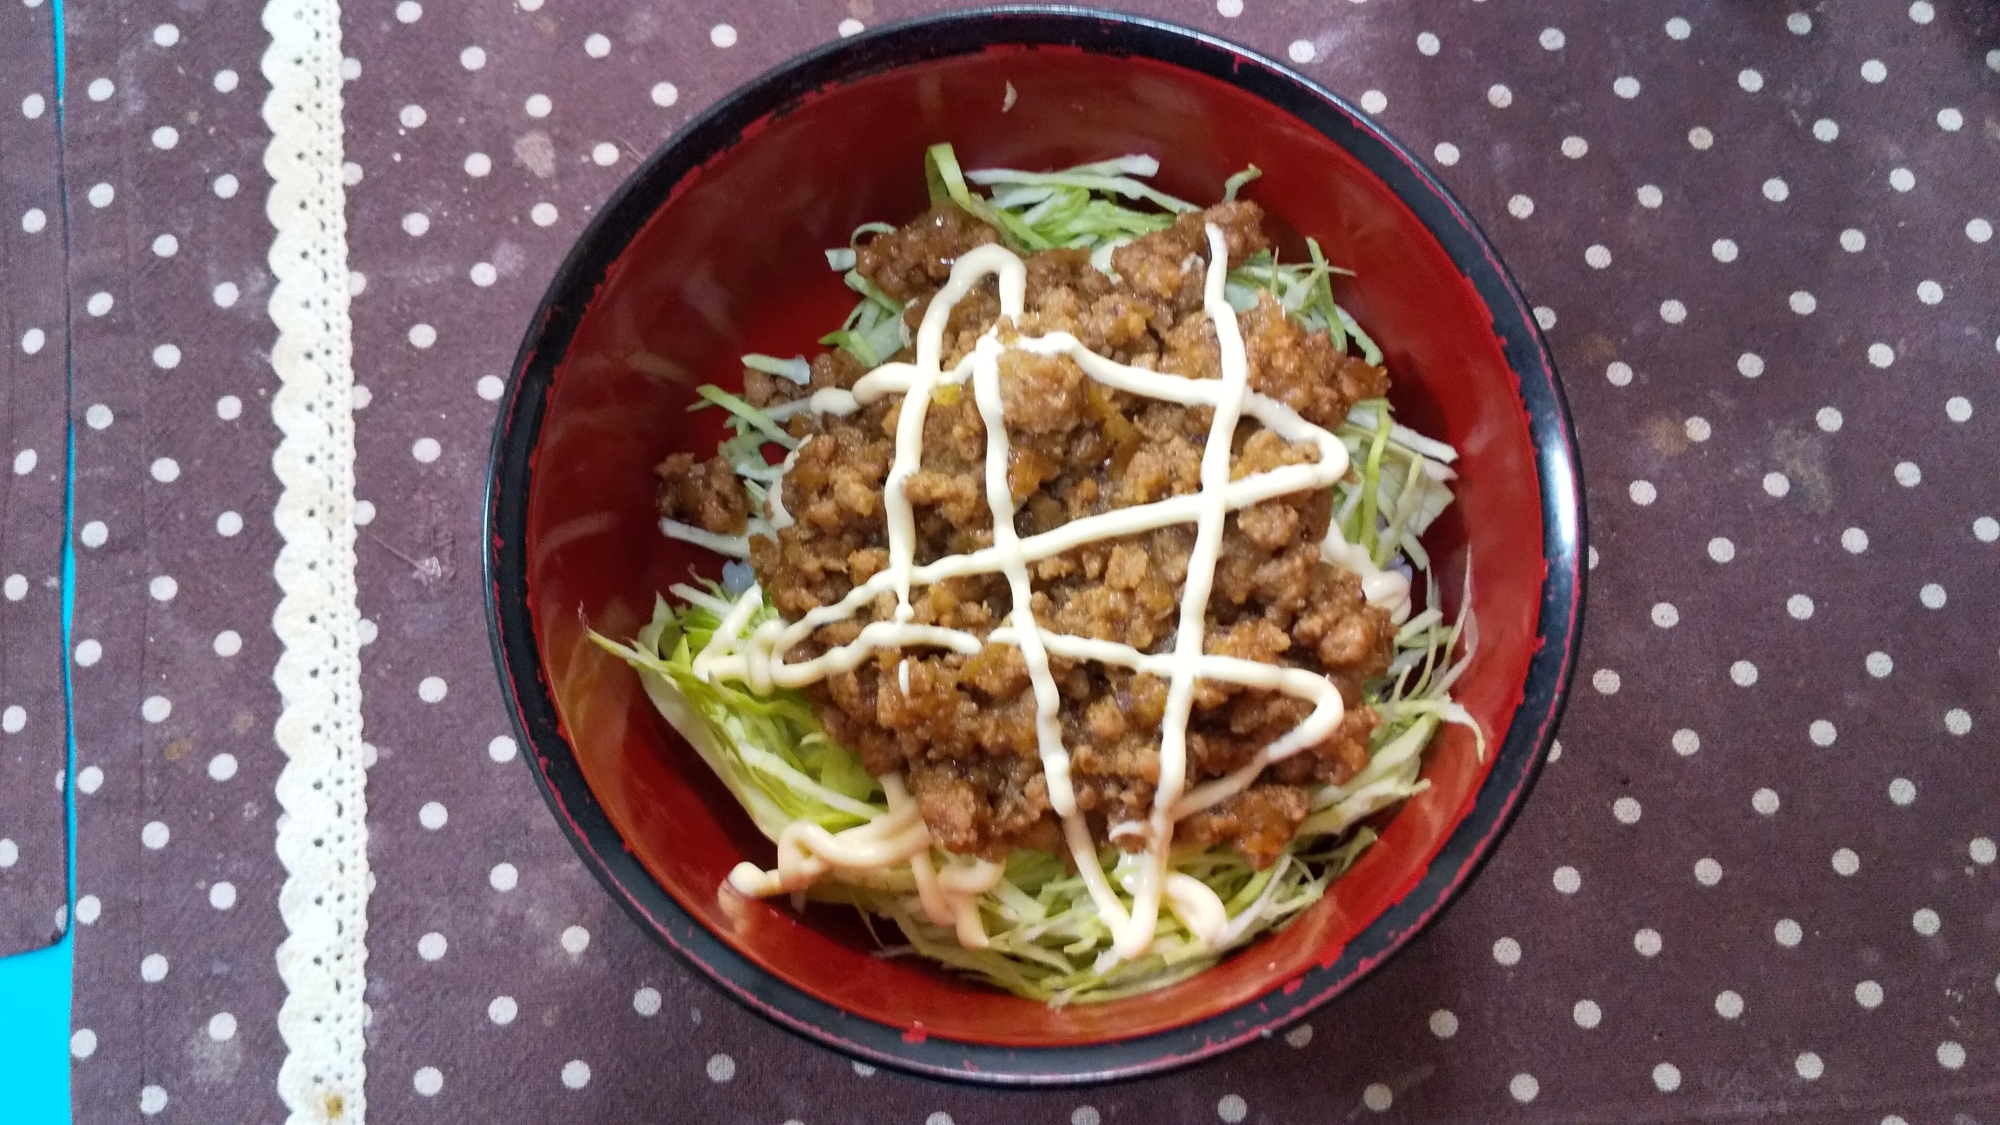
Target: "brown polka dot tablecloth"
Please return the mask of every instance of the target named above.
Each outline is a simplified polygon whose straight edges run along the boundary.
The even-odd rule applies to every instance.
[[[1548,333],[1576,416],[1592,522],[1589,625],[1573,701],[1543,782],[1485,874],[1437,927],[1354,992],[1279,1036],[1170,1077],[1082,1091],[995,1094],[855,1066],[753,1018],[647,940],[586,874],[543,805],[512,735],[487,647],[479,572],[485,453],[515,347],[554,269],[598,206],[644,155],[729,89],[810,46],[944,5],[898,0],[271,0],[71,0],[59,157],[45,8],[14,4],[0,17],[0,77],[23,111],[0,126],[8,328],[0,602],[0,944],[45,942],[62,920],[61,667],[74,676],[78,837],[73,1088],[77,1121],[922,1123],[1790,1121],[1962,1125],[2000,1116],[2000,292],[2000,9],[1985,0],[1557,3],[1547,0],[1151,0],[1133,8],[1239,41],[1340,91],[1424,156],[1498,242]],[[72,651],[58,641],[65,394],[75,449]]]
[[[0,435],[8,468],[0,471],[0,705],[0,956],[35,948],[56,939],[66,922],[67,869],[63,793],[66,748],[63,687],[62,572],[66,446],[64,411],[67,390],[63,226],[52,23],[47,8],[0,4],[0,99],[9,108],[0,114],[0,284],[6,292],[0,307],[5,346],[0,355]]]

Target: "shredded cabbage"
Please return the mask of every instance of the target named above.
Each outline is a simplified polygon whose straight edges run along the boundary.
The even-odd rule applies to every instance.
[[[903,940],[880,955],[920,955],[1014,993],[1055,1005],[1120,998],[1184,979],[1288,921],[1316,901],[1377,837],[1363,821],[1428,788],[1420,776],[1423,750],[1443,722],[1470,727],[1484,755],[1484,731],[1448,694],[1475,647],[1469,618],[1447,623],[1420,538],[1452,501],[1454,449],[1394,422],[1386,399],[1358,403],[1337,431],[1354,466],[1334,490],[1334,518],[1379,566],[1424,573],[1428,607],[1401,625],[1388,672],[1363,692],[1379,716],[1366,766],[1345,782],[1316,790],[1310,813],[1281,859],[1259,872],[1229,846],[1179,849],[1171,869],[1198,879],[1224,902],[1229,920],[1219,943],[1203,944],[1166,910],[1147,956],[1123,963],[1111,955],[1112,937],[1081,878],[1056,853],[1022,850],[1008,856],[1003,880],[977,902],[990,947],[972,951],[924,914],[908,867],[866,871],[836,870],[805,894],[893,921]],[[721,584],[672,587],[679,606],[657,598],[653,620],[628,644],[592,633],[592,639],[634,666],[655,706],[689,741],[771,841],[796,819],[837,832],[889,814],[887,796],[856,755],[828,738],[803,695],[786,689],[760,694],[695,676],[692,662],[755,575],[732,561]],[[1150,156],[1127,156],[1052,173],[961,169],[950,144],[928,149],[925,172],[934,204],[949,202],[995,227],[1016,249],[1088,249],[1097,268],[1112,276],[1111,251],[1197,207],[1141,183],[1159,170]],[[1230,271],[1226,298],[1241,311],[1266,291],[1305,330],[1326,331],[1337,349],[1379,365],[1383,353],[1332,295],[1331,280],[1340,270],[1308,239],[1309,262],[1281,263],[1264,250]],[[864,237],[895,229],[869,222],[825,257],[860,299],[840,329],[822,338],[872,369],[910,346],[903,306],[858,273],[856,249]],[[780,424],[800,407],[761,410],[719,388],[703,387],[693,410],[717,405],[728,412],[732,434],[719,448],[759,505],[779,482],[799,444]],[[749,538],[730,538],[663,521],[667,533],[743,558]],[[804,383],[810,375],[805,359],[747,355],[744,366]],[[1107,845],[1099,856],[1115,889],[1137,860]],[[1262,173],[1253,166],[1227,180],[1227,200]],[[747,630],[778,616],[767,603],[752,614]],[[774,534],[767,522],[753,519],[751,534]],[[931,859],[941,866],[951,857],[934,847]]]

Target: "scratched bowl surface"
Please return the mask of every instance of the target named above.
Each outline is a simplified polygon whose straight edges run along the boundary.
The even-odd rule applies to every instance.
[[[781,1025],[858,1058],[940,1077],[997,1084],[1054,1084],[1135,1076],[1204,1058],[1274,1029],[1338,995],[1408,942],[1472,879],[1530,789],[1564,700],[1581,620],[1583,522],[1569,416],[1527,306],[1483,235],[1409,153],[1353,108],[1287,69],[1218,40],[1143,19],[1068,8],[966,11],[887,27],[804,56],[738,90],[667,143],[608,202],[557,275],[520,351],[495,440],[489,507],[488,590],[496,659],[544,794],[587,865],[645,927],[726,992]],[[655,592],[719,561],[658,532],[650,468],[671,451],[713,452],[721,412],[686,412],[698,383],[737,384],[740,353],[807,354],[853,300],[820,254],[866,220],[902,221],[925,208],[922,151],[948,139],[966,166],[1059,167],[1131,152],[1158,155],[1162,189],[1197,201],[1213,199],[1226,176],[1253,163],[1265,173],[1245,194],[1263,206],[1286,257],[1299,257],[1308,234],[1354,273],[1336,294],[1385,348],[1399,418],[1461,450],[1457,503],[1426,537],[1443,589],[1460,591],[1469,568],[1478,646],[1455,694],[1492,736],[1483,760],[1468,733],[1452,726],[1435,741],[1425,771],[1431,788],[1399,809],[1355,867],[1295,923],[1182,984],[1126,1000],[1052,1010],[905,959],[883,959],[851,913],[748,900],[720,889],[731,866],[747,858],[769,866],[775,853],[687,745],[652,710],[631,670],[586,641],[586,627],[628,637],[649,618]]]

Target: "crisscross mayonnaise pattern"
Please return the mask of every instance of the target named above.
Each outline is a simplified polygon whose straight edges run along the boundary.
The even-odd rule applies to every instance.
[[[697,676],[740,681],[758,692],[803,686],[855,668],[882,648],[936,647],[972,656],[988,644],[1012,644],[1021,651],[1036,702],[1038,748],[1051,808],[1062,819],[1065,841],[1112,935],[1115,957],[1135,960],[1150,947],[1163,901],[1199,939],[1213,943],[1228,929],[1223,903],[1200,881],[1168,872],[1174,822],[1242,791],[1269,765],[1329,738],[1345,715],[1338,687],[1322,674],[1203,652],[1208,603],[1228,513],[1278,496],[1334,486],[1350,468],[1346,449],[1334,434],[1248,386],[1248,362],[1235,311],[1224,297],[1228,260],[1225,235],[1210,224],[1203,311],[1214,325],[1221,357],[1221,379],[1194,379],[1128,366],[1093,353],[1067,332],[1003,341],[997,322],[950,371],[942,369],[943,334],[953,307],[987,277],[996,276],[1003,322],[1017,323],[1025,308],[1026,263],[1002,245],[985,245],[963,254],[927,310],[916,338],[916,362],[877,366],[849,390],[823,389],[810,398],[815,413],[847,414],[888,394],[902,394],[894,458],[884,489],[889,565],[836,603],[816,608],[795,622],[770,621],[744,634],[763,597],[754,586],[737,602],[693,664]],[[1197,492],[1084,517],[1032,536],[1018,536],[1008,473],[1008,448],[999,361],[1008,349],[1068,358],[1104,387],[1212,412]],[[1111,826],[1114,836],[1142,839],[1146,858],[1126,884],[1130,909],[1110,885],[1077,802],[1059,719],[1060,698],[1049,657],[1113,665],[1161,677],[1168,683],[1154,805],[1146,822]],[[1085,545],[1189,522],[1196,526],[1172,651],[1150,654],[1121,643],[1049,631],[1034,620],[1029,565]],[[993,523],[992,546],[918,565],[914,515],[905,485],[921,466],[926,410],[939,387],[969,384],[986,430],[985,492]],[[898,778],[891,778],[892,816],[841,834],[786,830],[776,873],[739,869],[730,881],[750,894],[800,889],[832,868],[912,863],[927,913],[940,923],[954,921],[962,944],[985,944],[964,891],[950,896],[935,891],[927,839]],[[1188,789],[1186,727],[1196,683],[1202,678],[1297,696],[1314,705],[1307,718],[1232,774]],[[913,622],[912,588],[973,574],[1004,576],[1013,602],[1007,619],[983,639],[969,632]],[[1312,445],[1318,459],[1230,480],[1232,435],[1247,416],[1287,441]],[[1322,556],[1359,573],[1367,600],[1400,614],[1408,608],[1408,581],[1345,541],[1333,520],[1322,544]],[[869,623],[853,640],[806,661],[787,663],[784,655],[823,626],[850,619],[886,593],[895,597],[893,620]],[[965,889],[997,881],[998,871],[968,870],[948,882]],[[773,524],[787,526],[780,483],[773,490]]]

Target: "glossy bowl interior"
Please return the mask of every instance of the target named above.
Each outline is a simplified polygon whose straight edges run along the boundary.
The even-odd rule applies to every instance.
[[[1006,1083],[1088,1080],[1160,1069],[1226,1048],[1326,1000],[1410,938],[1476,869],[1533,779],[1566,687],[1580,599],[1581,514],[1561,394],[1524,304],[1475,227],[1408,154],[1344,104],[1282,69],[1210,39],[1123,16],[1019,11],[962,14],[888,28],[794,62],[725,101],[659,151],[607,206],[560,273],[521,354],[496,440],[490,542],[495,647],[539,780],[588,864],[644,925],[725,988],[780,1023],[865,1058],[932,1074]],[[1376,846],[1296,924],[1188,982],[1129,1000],[1052,1010],[902,959],[883,960],[849,913],[746,900],[719,888],[741,858],[769,865],[775,853],[679,737],[653,713],[630,670],[585,641],[585,626],[627,637],[649,618],[655,592],[721,562],[658,533],[650,467],[674,450],[709,455],[721,433],[718,411],[687,412],[697,383],[740,384],[740,353],[811,354],[854,299],[821,256],[864,220],[902,221],[924,209],[923,148],[949,139],[965,166],[1057,167],[1131,152],[1158,154],[1164,190],[1204,202],[1246,164],[1265,172],[1244,194],[1264,206],[1288,256],[1301,256],[1306,233],[1355,274],[1338,295],[1386,350],[1399,418],[1461,450],[1458,502],[1427,539],[1452,610],[1469,566],[1479,646],[1456,694],[1491,736],[1484,761],[1464,730],[1447,728],[1428,758],[1429,789],[1392,816]]]

